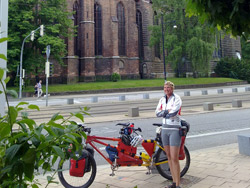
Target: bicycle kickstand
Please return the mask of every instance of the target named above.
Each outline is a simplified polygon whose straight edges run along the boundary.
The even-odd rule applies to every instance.
[[[113,172],[109,175],[111,176],[115,176],[114,170],[111,171]]]
[[[116,162],[116,158],[115,161],[111,166],[112,174],[111,172],[110,176],[115,176],[114,170],[115,171],[116,171],[118,167],[117,168]]]
[[[112,174],[111,172],[110,176],[115,176],[114,170],[115,172],[117,167],[115,165],[111,165]]]
[[[152,170],[150,166],[147,167],[148,171],[147,170],[146,175],[148,175],[152,174]]]

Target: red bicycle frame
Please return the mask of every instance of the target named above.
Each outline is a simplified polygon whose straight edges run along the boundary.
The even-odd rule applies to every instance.
[[[127,146],[122,143],[121,138],[99,137],[101,136],[87,136],[86,144],[88,144],[92,146],[108,163],[112,165],[113,163],[110,159],[103,154],[103,152],[94,144],[96,143],[100,144],[104,146],[110,146],[114,148],[116,146],[113,146],[104,142],[100,141],[101,140],[113,141],[118,142],[118,147],[116,147],[117,148],[119,154],[117,155],[120,156],[117,163],[121,162],[120,166],[147,166],[151,165],[149,164],[152,158],[152,156],[155,152],[156,146],[157,146],[163,149],[155,140],[145,140],[142,144],[143,147],[147,153],[148,154],[143,153],[143,155],[139,156],[136,155],[136,148],[135,148],[131,146]],[[127,148],[132,148],[131,150],[135,151],[132,153],[122,150],[124,149],[119,148],[119,144],[124,146]],[[144,160],[146,164],[142,164]],[[130,160],[128,159],[126,158],[130,158]]]
[[[105,143],[99,140],[117,141],[118,142],[122,140],[119,138],[102,137],[96,136],[87,136],[86,144],[90,144],[105,160],[110,164],[112,164],[112,161],[101,152],[99,148],[95,146],[94,142],[98,143],[105,146],[111,145],[106,143]]]

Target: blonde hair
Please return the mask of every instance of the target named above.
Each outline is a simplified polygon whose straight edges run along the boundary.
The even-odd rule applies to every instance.
[[[166,81],[164,85],[168,85],[169,86],[173,89],[175,88],[174,83],[170,81]]]

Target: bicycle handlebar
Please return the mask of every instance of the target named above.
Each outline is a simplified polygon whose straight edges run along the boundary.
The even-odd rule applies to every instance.
[[[87,132],[89,135],[91,132],[91,128],[86,128],[85,125],[81,124],[78,124],[79,129],[84,132]]]

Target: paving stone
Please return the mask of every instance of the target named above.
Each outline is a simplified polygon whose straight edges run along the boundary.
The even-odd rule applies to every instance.
[[[137,185],[138,188],[149,188],[160,187],[158,188],[163,187],[167,186],[165,185],[170,185],[170,183],[163,183],[165,184],[156,182],[153,183],[149,182],[145,182],[142,184],[134,184]]]
[[[209,188],[212,186],[210,185],[199,183],[193,185],[189,188]]]
[[[201,184],[205,184],[213,186],[213,185],[218,186],[223,185],[221,184],[225,183],[225,180],[221,179],[223,178],[219,178],[212,176],[208,176],[208,177],[201,181],[200,182]]]
[[[147,179],[147,182],[151,182],[152,183],[157,182],[158,183],[162,183],[167,181],[167,179],[163,178],[164,177],[157,175],[152,176],[151,178]]]
[[[238,173],[234,176],[231,178],[234,179],[238,180],[249,181],[250,180],[250,176],[249,173],[247,173],[241,172],[243,173]]]
[[[92,185],[89,187],[94,188],[106,188],[107,187],[106,184],[100,183],[94,181]]]
[[[186,175],[181,179],[181,188],[229,188],[231,187],[250,188],[250,157],[238,154],[238,147],[237,143],[224,146],[212,148],[208,148],[204,150],[195,151],[191,152],[191,160],[192,160],[190,168]],[[94,182],[89,188],[133,188],[137,185],[138,188],[162,188],[170,184],[170,182],[162,177],[158,174],[154,174],[148,175],[144,174],[147,172],[146,168],[140,167],[123,167],[119,168],[114,177],[109,176],[110,172],[111,174],[110,166],[106,165],[105,167],[98,167],[96,178]],[[46,184],[46,176],[39,176],[35,179],[37,179],[43,184],[40,188],[44,188]],[[51,184],[48,188],[63,188],[62,184]],[[223,156],[221,159],[218,159],[218,155]],[[231,155],[226,155],[228,153]]]
[[[224,188],[224,187],[227,188],[246,188],[250,185],[246,183],[231,183],[227,182],[222,185],[220,186]]]

